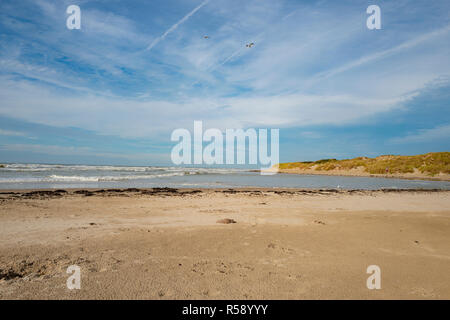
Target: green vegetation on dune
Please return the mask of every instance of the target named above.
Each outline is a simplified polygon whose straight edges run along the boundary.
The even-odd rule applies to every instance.
[[[420,173],[427,174],[432,176],[441,173],[450,174],[450,152],[441,152],[437,153],[429,153],[421,155],[409,156],[405,156],[385,155],[374,158],[360,157],[352,159],[339,160],[333,159],[324,159],[316,161],[281,163],[279,166],[280,169],[314,169],[318,171],[341,170],[348,170],[362,167],[367,172],[371,174],[383,174],[387,173],[391,174],[414,173],[416,168]]]

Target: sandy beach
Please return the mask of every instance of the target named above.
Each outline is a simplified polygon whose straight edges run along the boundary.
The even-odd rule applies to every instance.
[[[223,190],[130,189],[125,190],[10,191],[0,193],[0,299],[302,299],[450,299],[450,191],[364,191],[253,189]],[[81,290],[70,290],[66,288],[67,268],[70,264],[81,267]],[[369,290],[366,286],[368,265],[378,265],[381,269],[381,290]]]

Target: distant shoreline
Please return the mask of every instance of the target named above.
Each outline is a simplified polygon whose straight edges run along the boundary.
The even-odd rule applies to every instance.
[[[410,156],[392,155],[385,155],[374,158],[363,157],[359,157],[352,159],[344,159],[340,160],[334,159],[324,159],[312,161],[281,163],[272,167],[269,171],[277,171],[283,173],[306,174],[336,176],[369,177],[389,178],[413,180],[444,181],[450,181],[450,152],[429,152],[431,153]]]
[[[279,169],[278,173],[294,174],[301,175],[341,176],[352,177],[384,178],[395,179],[414,180],[437,181],[450,181],[450,175],[446,174],[438,175],[434,176],[430,176],[418,174],[372,174],[365,172],[356,172],[340,170],[338,171],[321,171],[313,170],[291,169]]]

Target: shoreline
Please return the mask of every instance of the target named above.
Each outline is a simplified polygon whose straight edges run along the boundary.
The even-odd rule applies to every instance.
[[[244,187],[222,188],[181,188],[159,187],[153,188],[59,188],[45,188],[23,189],[0,189],[0,200],[5,199],[12,199],[18,197],[59,197],[72,195],[91,196],[100,196],[104,195],[111,196],[125,194],[138,196],[141,195],[152,195],[157,196],[161,195],[180,196],[184,196],[198,194],[205,194],[205,195],[217,193],[228,194],[263,194],[306,195],[308,194],[313,195],[334,194],[338,195],[357,194],[371,195],[377,193],[450,193],[450,190],[434,188],[430,189],[422,188],[406,188],[402,189],[396,188],[364,189],[309,188],[269,187]]]
[[[380,178],[392,179],[409,180],[437,181],[443,181],[450,182],[450,175],[444,175],[441,177],[430,176],[424,175],[418,175],[414,173],[410,174],[392,174],[388,175],[384,174],[372,174],[359,171],[361,170],[349,171],[340,170],[332,171],[334,170],[326,171],[309,170],[295,169],[278,169],[278,173],[290,174],[305,175],[335,176],[354,177]]]

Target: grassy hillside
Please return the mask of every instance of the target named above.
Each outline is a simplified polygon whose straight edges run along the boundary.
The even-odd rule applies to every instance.
[[[420,172],[432,176],[441,173],[450,174],[450,152],[440,152],[438,153],[429,153],[421,155],[409,156],[403,156],[385,155],[374,158],[360,157],[352,159],[339,160],[333,159],[325,159],[312,162],[301,162],[281,163],[278,169],[313,169],[318,171],[341,170],[347,170],[362,167],[367,172],[371,174],[384,174],[388,172],[389,174],[400,173],[414,173],[414,168]]]

